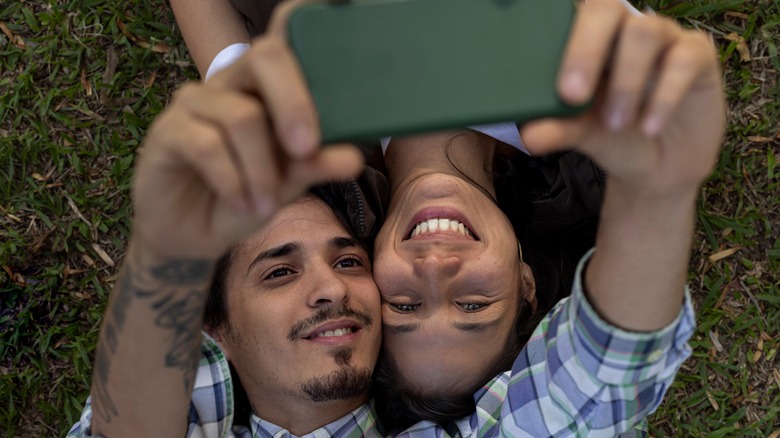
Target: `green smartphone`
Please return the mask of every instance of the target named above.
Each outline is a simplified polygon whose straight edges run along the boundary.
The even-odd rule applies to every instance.
[[[524,121],[540,117],[574,115],[586,108],[565,105],[556,94],[556,78],[574,15],[573,0],[355,0],[350,2],[305,4],[291,14],[288,24],[289,42],[299,61],[319,113],[324,143],[367,139],[505,121]]]

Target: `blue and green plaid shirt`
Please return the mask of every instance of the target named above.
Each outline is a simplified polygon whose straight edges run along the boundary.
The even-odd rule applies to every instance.
[[[475,394],[477,409],[475,413],[445,428],[431,422],[420,422],[397,436],[407,438],[438,437],[605,437],[642,435],[645,417],[658,407],[681,364],[692,353],[687,343],[696,326],[688,293],[678,318],[664,329],[649,333],[626,332],[603,321],[590,306],[582,291],[581,272],[590,254],[580,262],[571,296],[563,300],[546,316],[516,360],[512,369],[496,377]],[[249,428],[233,425],[233,388],[227,361],[217,344],[204,333],[199,368],[190,409],[188,437],[264,437],[285,438],[294,436],[285,430],[252,414]],[[372,403],[362,406],[337,421],[304,436],[313,438],[336,437],[344,438],[380,436]],[[80,421],[69,431],[68,438],[89,437],[92,404],[88,400]]]

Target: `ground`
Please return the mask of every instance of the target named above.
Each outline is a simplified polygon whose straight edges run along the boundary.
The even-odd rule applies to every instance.
[[[61,436],[77,419],[87,394],[99,322],[129,235],[131,205],[128,198],[134,154],[152,118],[164,108],[176,86],[197,76],[165,2],[148,0],[111,1],[107,0],[11,0],[0,5],[0,436]],[[780,360],[778,356],[780,321],[780,143],[780,2],[773,0],[708,0],[674,1],[655,0],[634,3],[677,18],[685,25],[711,32],[720,51],[729,103],[729,128],[716,171],[700,192],[698,226],[690,272],[690,285],[700,325],[692,341],[694,355],[685,365],[660,410],[650,418],[652,436],[780,436]]]

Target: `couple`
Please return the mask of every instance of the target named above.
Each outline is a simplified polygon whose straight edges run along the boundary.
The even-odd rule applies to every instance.
[[[661,18],[632,17],[617,0],[592,0],[580,8],[563,63],[558,89],[565,100],[578,104],[596,95],[597,106],[576,119],[536,121],[523,126],[523,141],[533,154],[551,153],[574,143],[609,173],[594,251],[581,260],[570,296],[548,313],[526,341],[518,332],[546,299],[527,264],[535,255],[518,244],[512,224],[493,199],[498,195],[492,172],[498,141],[477,132],[464,130],[392,139],[386,153],[391,199],[386,215],[378,204],[382,184],[367,184],[367,177],[340,185],[310,186],[355,177],[363,168],[357,151],[337,145],[319,149],[315,110],[280,30],[291,5],[279,7],[268,31],[242,59],[204,84],[185,86],[151,128],[139,159],[133,193],[136,207],[132,240],[101,330],[89,407],[71,432],[73,436],[381,436],[613,436],[630,430],[658,405],[688,350],[685,343],[692,331],[692,314],[683,292],[698,188],[714,164],[724,125],[723,99],[716,55],[707,38]],[[449,423],[438,417],[437,407],[465,397],[476,401],[476,409]],[[232,405],[237,386],[230,377],[231,365],[245,390],[253,415],[238,419]],[[382,340],[382,373],[375,386],[381,416],[396,421],[380,426],[368,390]],[[389,396],[397,385],[405,388],[403,396]],[[439,421],[407,424],[419,416]],[[381,226],[372,249],[373,234]]]

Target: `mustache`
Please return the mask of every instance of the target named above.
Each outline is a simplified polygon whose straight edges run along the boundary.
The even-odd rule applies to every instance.
[[[334,306],[329,306],[318,309],[315,314],[308,318],[297,322],[292,326],[288,335],[288,339],[292,341],[296,340],[304,333],[319,324],[328,320],[345,317],[355,319],[367,328],[372,327],[373,320],[367,312],[359,311],[353,309],[347,305],[336,305]]]

